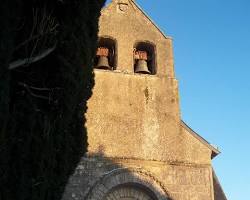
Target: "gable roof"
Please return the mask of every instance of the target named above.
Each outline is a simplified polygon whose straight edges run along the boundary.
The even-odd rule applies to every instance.
[[[128,0],[128,2],[130,2],[132,4],[145,16],[152,24],[161,34],[164,38],[168,39],[172,39],[171,37],[166,35],[156,24],[144,11],[136,2],[136,0]],[[102,9],[104,10],[110,6],[110,5],[116,1],[117,0],[112,0],[111,3],[110,3],[104,8]]]
[[[222,152],[219,151],[219,150],[212,145],[206,140],[193,130],[182,120],[181,121],[181,126],[188,131],[191,135],[197,139],[211,150],[212,152],[211,158],[213,159],[215,157]]]

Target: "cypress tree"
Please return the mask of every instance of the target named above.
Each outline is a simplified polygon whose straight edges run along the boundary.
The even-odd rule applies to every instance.
[[[97,43],[98,21],[101,9],[105,0],[57,0],[53,1],[19,0],[2,0],[0,8],[0,23],[1,27],[0,38],[0,146],[0,199],[41,200],[56,200],[61,198],[66,183],[80,159],[87,150],[87,131],[84,126],[85,122],[84,114],[87,110],[86,104],[91,95],[94,82],[92,63]]]

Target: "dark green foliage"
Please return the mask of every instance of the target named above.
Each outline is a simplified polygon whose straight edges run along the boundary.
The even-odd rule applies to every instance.
[[[70,175],[87,149],[87,131],[84,126],[85,122],[84,114],[87,110],[86,104],[91,94],[94,81],[92,66],[92,62],[95,52],[97,39],[98,21],[100,10],[105,0],[70,0],[58,1],[47,0],[42,1],[30,0],[2,0],[0,7],[0,100],[0,200],[7,200],[55,200],[60,199],[64,188]],[[16,60],[37,55],[42,51],[49,48],[56,44],[56,49],[50,55],[39,61],[10,70],[8,68],[10,63]],[[57,28],[53,31],[41,34],[40,27],[34,24],[34,13],[36,13],[37,24],[41,24],[42,16],[50,17],[53,21],[45,22],[43,28],[47,26],[50,22]]]

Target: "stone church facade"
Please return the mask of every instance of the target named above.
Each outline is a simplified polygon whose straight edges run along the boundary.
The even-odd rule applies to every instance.
[[[172,43],[172,39],[163,33],[133,0],[113,0],[108,6],[103,9],[100,19],[99,44],[95,64],[95,84],[92,96],[88,103],[87,122],[89,149],[88,155],[81,160],[75,172],[70,179],[64,193],[63,199],[68,200],[167,200],[227,200],[212,167],[211,160],[220,153],[220,152],[195,132],[181,120],[178,89],[178,82],[175,77]]]

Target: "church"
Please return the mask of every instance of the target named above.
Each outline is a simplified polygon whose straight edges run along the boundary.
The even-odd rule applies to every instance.
[[[88,133],[88,155],[81,160],[74,173],[70,178],[63,196],[63,200],[194,200],[226,200],[226,197],[212,166],[212,159],[217,156],[220,152],[186,124],[181,118],[179,99],[178,82],[175,76],[173,54],[172,38],[164,34],[144,12],[137,4],[135,0],[111,0],[113,1],[102,10],[99,25],[99,38],[97,51],[94,63],[95,84],[92,97],[88,100],[88,110],[86,114],[87,121],[86,126]]]

